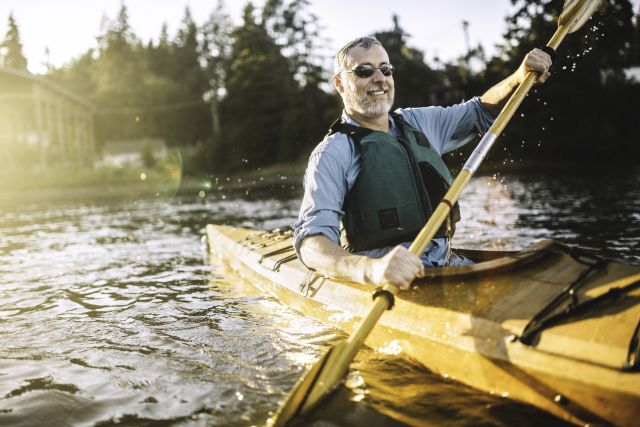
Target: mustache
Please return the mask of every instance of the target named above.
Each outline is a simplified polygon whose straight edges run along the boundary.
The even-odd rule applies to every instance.
[[[384,90],[388,91],[389,89],[388,85],[380,83],[374,83],[367,88],[367,92],[371,91],[375,91]]]

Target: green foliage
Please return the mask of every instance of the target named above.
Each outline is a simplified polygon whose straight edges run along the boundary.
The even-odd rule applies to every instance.
[[[22,51],[22,45],[20,39],[18,26],[12,14],[10,14],[8,18],[8,28],[4,39],[0,45],[0,66],[9,67],[21,70],[27,70],[27,61]]]
[[[316,16],[309,12],[309,0],[267,0],[259,11],[248,3],[241,24],[233,26],[222,0],[217,0],[212,13],[200,28],[195,23],[187,7],[175,37],[170,37],[164,24],[157,40],[142,44],[129,24],[124,4],[114,21],[106,20],[100,30],[98,48],[90,50],[62,68],[49,71],[48,77],[91,101],[97,108],[95,124],[98,141],[159,138],[186,153],[183,173],[193,174],[202,171],[212,174],[230,170],[262,166],[305,157],[321,139],[342,108],[339,97],[326,89],[331,76],[324,72],[331,58],[324,57],[325,45]],[[595,16],[579,32],[567,36],[560,49],[551,79],[544,85],[534,89],[504,133],[506,161],[533,158],[581,159],[636,158],[639,149],[633,127],[640,104],[640,84],[625,81],[623,68],[640,64],[640,25],[629,0],[606,0]],[[507,19],[507,30],[498,55],[487,60],[482,45],[471,46],[468,54],[447,63],[427,64],[424,53],[410,45],[410,37],[393,15],[390,29],[374,33],[387,50],[395,67],[396,107],[446,105],[476,96],[515,70],[528,50],[544,45],[557,28],[556,19],[563,7],[563,0],[512,0],[516,10]],[[10,26],[2,46],[0,61],[20,65],[21,49],[17,26],[10,15]],[[496,160],[502,160],[496,153],[490,154]]]
[[[284,157],[281,150],[286,150],[288,141],[282,140],[284,127],[283,113],[290,109],[292,99],[295,95],[296,84],[289,69],[289,64],[263,26],[255,21],[253,7],[248,4],[244,11],[244,24],[234,30],[231,55],[226,68],[226,96],[221,105],[223,132],[219,139],[214,161],[216,165],[231,168],[237,168],[243,165],[258,166],[277,161]]]
[[[431,69],[425,62],[423,53],[418,50],[407,45],[408,34],[400,27],[398,16],[392,16],[393,26],[392,30],[375,33],[375,37],[379,40],[388,52],[390,60],[397,69],[394,80],[396,88],[396,95],[395,104],[399,107],[417,107],[439,103],[444,100],[438,99],[437,95],[443,93],[444,86],[444,76]]]
[[[605,0],[590,20],[578,32],[568,35],[559,49],[557,60],[552,69],[552,76],[543,86],[535,89],[520,109],[522,115],[511,122],[504,137],[511,158],[528,157],[599,161],[621,157],[621,153],[632,147],[627,141],[638,139],[631,126],[637,119],[637,100],[640,93],[640,85],[624,82],[622,69],[633,64],[633,47],[634,29],[631,3],[627,0]],[[557,28],[556,20],[563,8],[562,0],[513,1],[517,8],[516,12],[508,18],[508,27],[500,55],[489,61],[484,80],[497,81],[511,70],[515,70],[525,53],[534,48],[545,45]]]

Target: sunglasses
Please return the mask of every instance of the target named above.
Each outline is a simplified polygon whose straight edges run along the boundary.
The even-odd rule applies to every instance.
[[[376,69],[379,69],[384,76],[391,76],[395,69],[394,65],[389,64],[385,63],[376,68],[370,64],[365,64],[356,66],[353,70],[347,70],[347,72],[353,72],[357,77],[362,78],[367,78],[371,77],[374,73]]]

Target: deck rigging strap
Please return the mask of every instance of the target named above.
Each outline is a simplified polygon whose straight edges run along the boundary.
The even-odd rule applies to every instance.
[[[265,260],[266,259],[271,257],[289,252],[294,251],[294,247],[292,245],[288,245],[284,247],[264,254],[263,254],[258,261],[259,264],[262,264]]]
[[[279,229],[277,228],[271,231],[265,231],[252,234],[237,242],[244,247],[259,248],[266,247],[271,244],[279,242],[288,239],[292,234],[292,230],[284,229]]]
[[[571,318],[588,312],[594,308],[605,305],[618,300],[628,293],[640,288],[640,280],[621,287],[612,287],[606,292],[594,298],[584,301],[578,301],[577,296],[573,290],[570,291],[572,301],[565,309],[555,314],[542,318],[535,316],[533,320],[528,324],[519,340],[524,344],[529,345],[534,345],[534,340],[538,333],[545,329],[563,322]],[[640,319],[631,338],[629,346],[628,355],[625,364],[620,367],[624,370],[633,371],[640,369]]]
[[[282,264],[292,261],[296,260],[298,258],[296,253],[294,253],[290,255],[281,259],[277,260],[272,268],[273,271],[279,271]]]
[[[525,327],[519,341],[524,344],[529,345],[534,345],[534,341],[537,334],[546,328],[565,320],[584,310],[584,305],[600,297],[584,302],[579,302],[577,292],[589,276],[593,273],[601,270],[607,265],[609,261],[603,258],[594,256],[576,248],[570,248],[562,245],[558,249],[563,253],[567,253],[575,260],[580,263],[588,266],[573,282],[566,287],[552,300],[537,313],[532,318]],[[568,305],[560,313],[552,314],[559,306],[567,301],[567,299],[571,299]],[[584,257],[587,257],[593,261],[587,261]]]
[[[623,370],[628,371],[640,371],[640,317],[639,319],[634,332],[632,335],[629,346],[627,358],[625,365],[623,366]]]

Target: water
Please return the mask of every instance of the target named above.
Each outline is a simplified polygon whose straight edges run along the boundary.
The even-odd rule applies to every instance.
[[[116,195],[105,197],[75,190],[56,193],[56,198],[32,194],[0,199],[0,426],[130,425],[231,426],[261,425],[268,418],[303,370],[331,343],[342,337],[340,332],[311,321],[260,292],[223,265],[210,263],[201,239],[206,223],[222,223],[266,229],[288,225],[297,216],[299,189],[286,195],[254,191],[250,195],[214,192],[203,199],[189,193],[173,199],[154,197],[134,200]],[[539,239],[552,237],[640,264],[640,171],[624,174],[587,173],[578,178],[574,174],[486,177],[475,178],[462,196],[463,221],[458,228],[456,246],[514,249]],[[359,354],[350,374],[351,389],[343,389],[302,425],[330,426],[392,425],[401,421],[426,425],[564,425],[560,421],[536,409],[479,392],[435,376],[409,360],[365,350]]]

